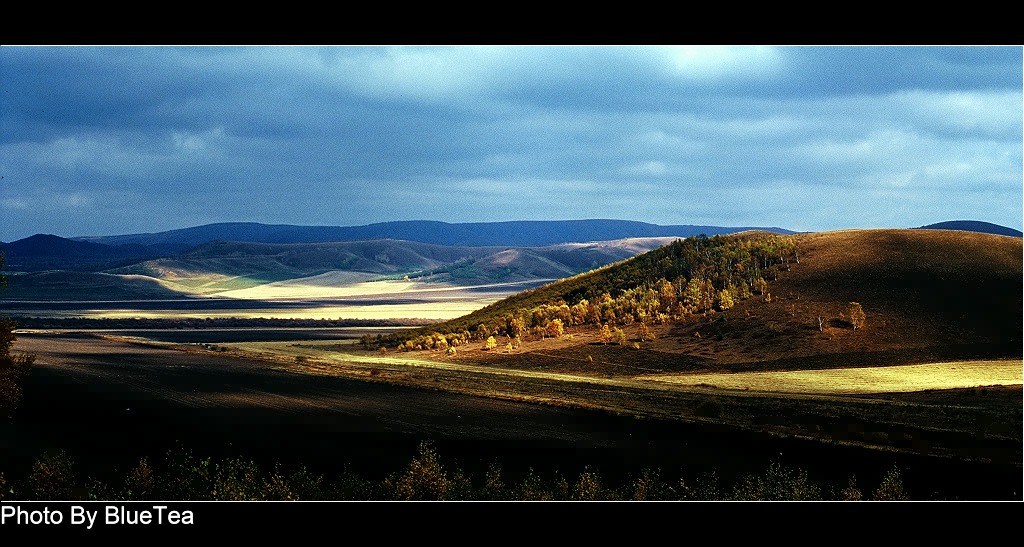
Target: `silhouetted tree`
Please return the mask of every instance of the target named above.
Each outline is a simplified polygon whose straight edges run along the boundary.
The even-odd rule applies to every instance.
[[[11,349],[16,337],[14,333],[17,324],[7,318],[0,318],[0,418],[4,418],[10,415],[20,402],[22,394],[21,382],[28,374],[35,359],[35,355],[27,354],[12,355]],[[0,271],[0,287],[6,287],[6,278]],[[3,255],[0,255],[0,270],[3,266]]]

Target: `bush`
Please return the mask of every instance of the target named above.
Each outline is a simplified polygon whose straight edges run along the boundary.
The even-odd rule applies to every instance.
[[[668,485],[662,481],[658,470],[645,469],[638,478],[633,481],[631,485],[631,491],[629,495],[632,500],[639,501],[652,501],[671,500],[676,499],[677,495],[675,491]]]
[[[420,443],[418,450],[418,456],[411,461],[404,473],[389,478],[386,483],[393,489],[395,497],[400,500],[443,500],[448,499],[452,483],[441,463],[440,458],[430,442],[425,441]]]
[[[732,498],[738,500],[769,501],[809,501],[822,499],[820,488],[809,481],[806,471],[787,468],[776,462],[772,462],[765,473],[759,476],[748,475],[742,479],[734,486]]]
[[[589,468],[585,468],[581,473],[575,485],[572,498],[575,500],[586,501],[593,501],[602,499],[605,493],[598,473],[590,470]]]
[[[72,458],[62,450],[45,453],[34,461],[28,479],[28,487],[32,498],[40,500],[79,500],[76,490]]]
[[[907,500],[908,498],[904,490],[901,474],[898,468],[894,467],[886,474],[880,485],[874,494],[874,499],[881,501],[890,501]]]
[[[860,303],[850,301],[848,311],[850,318],[850,322],[855,330],[864,326],[866,321],[866,316]]]

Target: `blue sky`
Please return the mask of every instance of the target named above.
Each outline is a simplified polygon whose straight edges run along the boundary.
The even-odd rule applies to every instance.
[[[455,222],[613,218],[657,223],[779,227],[812,231],[852,228],[908,227],[966,218],[1022,229],[1024,51],[1021,47],[595,46],[292,47],[36,47],[0,46],[0,242],[42,233],[71,236],[151,232],[226,221],[342,226],[421,219]]]

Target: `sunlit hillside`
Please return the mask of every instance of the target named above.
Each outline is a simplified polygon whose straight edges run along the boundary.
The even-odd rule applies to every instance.
[[[1021,238],[948,230],[848,230],[783,236],[749,233],[721,237],[734,241],[774,238],[793,246],[762,273],[767,280],[763,288],[735,289],[737,277],[728,282],[734,301],[725,306],[709,298],[707,309],[673,312],[666,302],[687,303],[687,274],[667,286],[664,281],[693,266],[681,267],[663,248],[608,267],[513,296],[463,318],[411,332],[465,332],[474,340],[481,325],[500,340],[511,339],[511,318],[522,318],[522,352],[534,347],[565,348],[582,345],[597,353],[617,344],[600,335],[603,325],[619,330],[644,353],[619,359],[647,360],[657,369],[675,369],[684,361],[697,368],[804,368],[905,363],[947,358],[1021,356],[1022,308],[1022,247]],[[596,294],[617,302],[631,294],[616,316],[600,310],[593,319],[577,319],[573,314],[583,301],[592,308]],[[726,271],[744,267],[726,251],[712,257]],[[560,317],[571,340],[545,327],[553,317]]]

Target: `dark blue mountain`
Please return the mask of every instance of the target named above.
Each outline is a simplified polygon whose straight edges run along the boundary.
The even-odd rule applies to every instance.
[[[920,229],[937,229],[956,230],[985,233],[1018,237],[1024,236],[1021,231],[995,224],[982,221],[961,220],[936,223],[920,227]]]
[[[34,271],[48,269],[94,270],[106,267],[111,267],[155,256],[154,251],[138,244],[119,245],[115,246],[87,241],[79,241],[48,234],[37,234],[26,238],[9,243],[0,243],[0,252],[5,256],[5,268],[11,270],[30,270]]]

